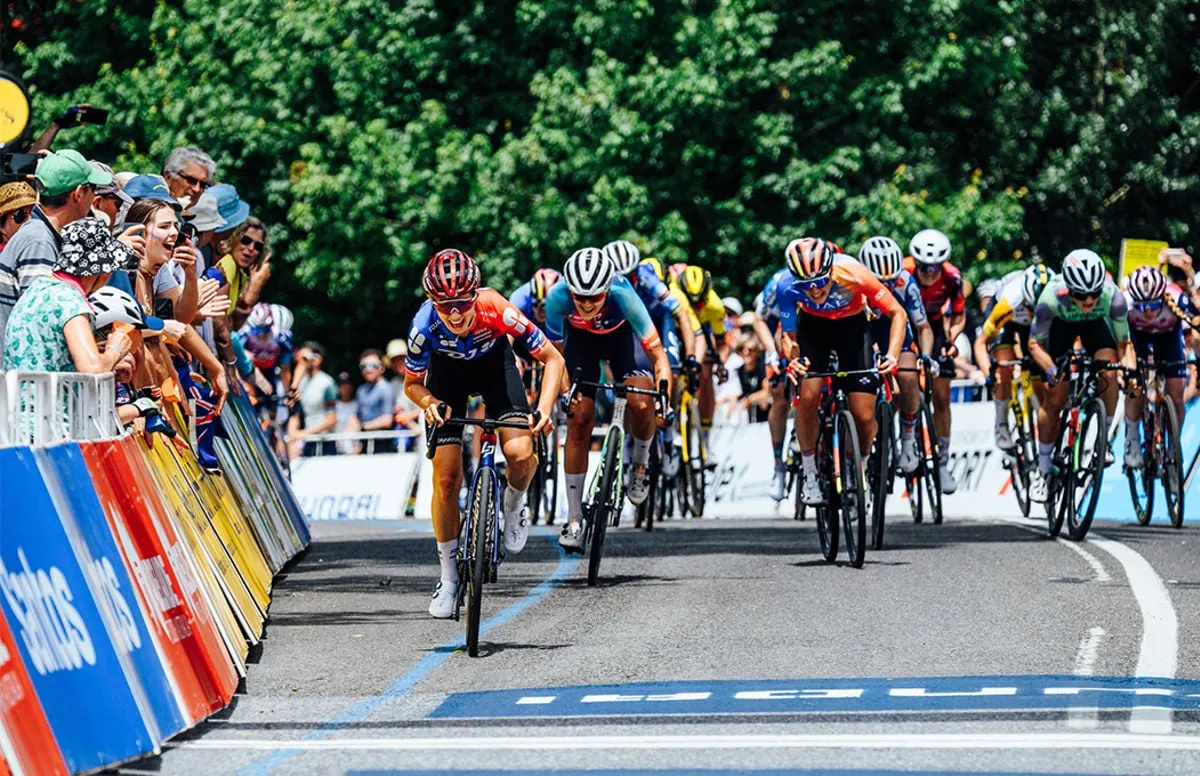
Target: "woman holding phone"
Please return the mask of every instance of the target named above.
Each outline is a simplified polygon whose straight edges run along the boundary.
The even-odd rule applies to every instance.
[[[221,244],[223,255],[218,264],[229,284],[229,298],[234,307],[231,316],[232,329],[237,330],[243,326],[251,310],[261,299],[263,288],[270,275],[270,250],[267,243],[267,227],[260,219],[250,216]]]

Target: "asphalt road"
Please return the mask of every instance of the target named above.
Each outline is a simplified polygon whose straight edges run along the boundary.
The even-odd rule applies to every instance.
[[[487,589],[482,655],[475,660],[460,651],[462,624],[429,619],[425,609],[438,570],[428,523],[316,524],[311,550],[277,585],[264,650],[231,710],[173,744],[160,758],[127,767],[123,772],[173,774],[292,774],[468,772],[638,772],[881,773],[894,772],[1193,774],[1200,772],[1200,681],[1200,647],[1200,570],[1196,531],[1097,523],[1093,539],[1079,545],[1045,539],[1038,524],[948,517],[942,526],[891,520],[886,551],[869,554],[865,569],[826,564],[818,555],[814,524],[787,519],[674,521],[649,536],[624,526],[609,535],[600,586],[588,589],[582,564],[560,553],[550,532],[533,535],[525,552],[502,565],[499,583]]]

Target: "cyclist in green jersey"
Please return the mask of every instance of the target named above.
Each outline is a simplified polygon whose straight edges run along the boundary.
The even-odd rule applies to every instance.
[[[1050,472],[1055,441],[1059,432],[1059,419],[1068,399],[1068,383],[1057,379],[1056,359],[1073,349],[1076,338],[1094,359],[1117,361],[1119,349],[1121,363],[1132,368],[1137,363],[1130,338],[1125,297],[1107,273],[1102,259],[1091,250],[1074,250],[1064,259],[1062,276],[1048,284],[1040,295],[1035,309],[1030,338],[1030,354],[1043,371],[1049,388],[1045,402],[1038,409],[1038,471],[1030,485],[1031,500],[1045,503],[1047,493],[1046,475]],[[1102,397],[1109,417],[1113,414],[1117,400],[1118,382],[1112,370],[1106,370]]]

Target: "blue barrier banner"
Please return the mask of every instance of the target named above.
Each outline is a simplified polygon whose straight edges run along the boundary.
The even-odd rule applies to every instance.
[[[97,601],[107,616],[113,643],[130,658],[130,665],[157,728],[158,740],[165,740],[187,728],[187,723],[174,686],[147,623],[145,614],[96,492],[91,485],[91,473],[76,443],[34,450],[48,490],[70,538],[77,535],[85,545],[77,548],[77,557],[94,572],[91,576]]]
[[[1114,463],[1106,469],[1094,518],[1121,521],[1131,521],[1136,519],[1133,502],[1123,464],[1125,440],[1125,426],[1122,405],[1118,405],[1118,412],[1122,413],[1117,428],[1117,432],[1109,444],[1115,459]],[[1194,399],[1187,404],[1180,431],[1180,440],[1185,471],[1200,450],[1200,409],[1196,409],[1200,399]],[[1184,522],[1200,521],[1200,490],[1190,486],[1184,496]],[[1156,480],[1152,522],[1168,522],[1165,495],[1160,481]]]
[[[157,746],[126,678],[120,657],[111,641],[103,618],[41,476],[33,452],[25,448],[0,448],[0,605],[18,643],[22,657],[68,767],[73,772],[92,770],[154,752]]]

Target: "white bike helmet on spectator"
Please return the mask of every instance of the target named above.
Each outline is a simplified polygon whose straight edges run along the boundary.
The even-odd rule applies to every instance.
[[[868,239],[861,247],[858,258],[876,277],[882,280],[890,280],[899,275],[903,268],[903,254],[898,244],[888,236],[876,236]]]
[[[1054,279],[1055,273],[1044,264],[1040,263],[1028,267],[1024,272],[1022,279],[1022,292],[1025,303],[1028,307],[1033,308],[1045,287]]]
[[[614,265],[601,249],[588,247],[578,250],[568,259],[564,267],[564,277],[571,293],[580,296],[595,296],[607,292],[614,275]]]
[[[616,273],[625,276],[632,274],[641,260],[639,249],[632,243],[625,240],[618,240],[609,243],[603,247],[603,253],[610,259]]]
[[[1167,290],[1167,279],[1159,269],[1151,266],[1143,266],[1138,268],[1130,275],[1128,288],[1131,299],[1135,302],[1152,302],[1162,300]]]
[[[125,292],[115,287],[105,286],[93,293],[88,298],[96,312],[94,324],[94,329],[99,331],[115,323],[122,323],[129,324],[137,328],[145,328],[144,316],[141,308],[135,299]]]
[[[1071,252],[1064,258],[1062,268],[1063,279],[1068,289],[1072,294],[1080,295],[1099,294],[1104,287],[1106,278],[1106,269],[1103,261],[1099,255],[1089,249],[1078,249]]]
[[[918,264],[931,265],[938,265],[950,259],[951,247],[948,237],[940,231],[935,229],[926,229],[917,233],[910,242],[910,254]]]
[[[721,300],[728,315],[732,318],[736,318],[740,316],[744,313],[744,309],[740,301],[733,297],[726,297]]]

